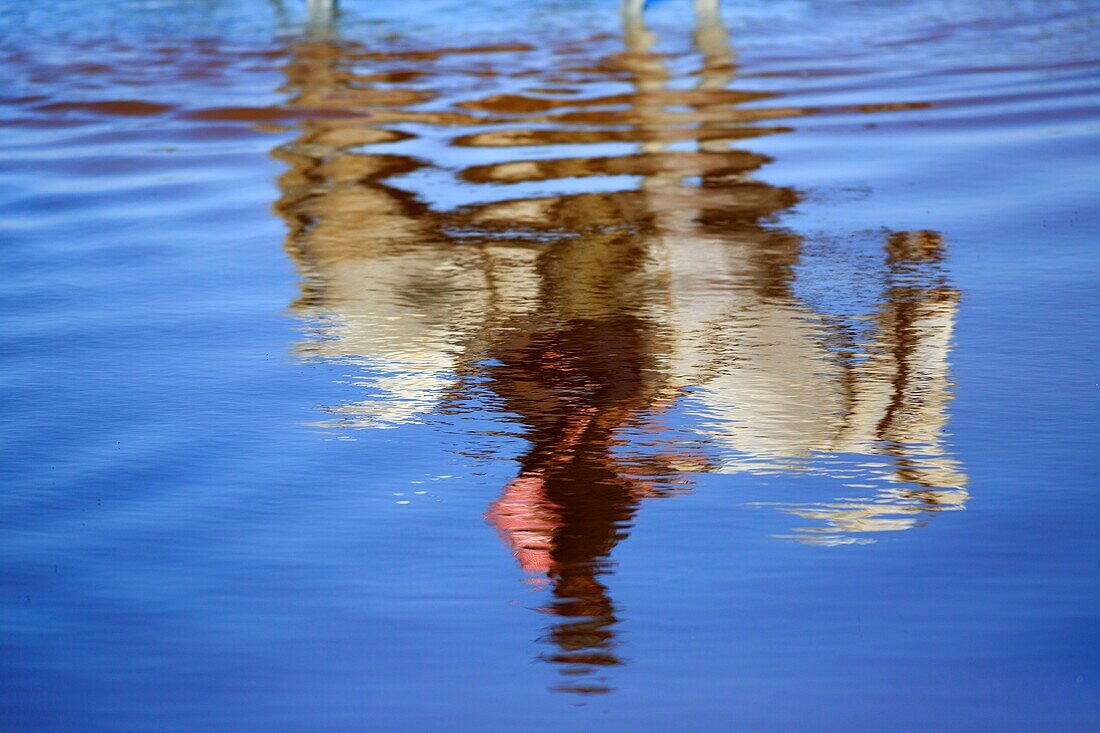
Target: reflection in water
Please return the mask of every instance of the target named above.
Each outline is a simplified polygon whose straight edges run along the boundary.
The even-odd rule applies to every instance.
[[[301,308],[321,329],[300,347],[302,355],[361,364],[365,399],[333,409],[340,427],[383,428],[414,420],[487,392],[478,408],[521,425],[528,444],[516,474],[485,514],[535,583],[549,586],[551,659],[569,679],[562,689],[592,693],[610,689],[600,670],[620,662],[615,646],[616,611],[604,582],[612,547],[626,535],[642,498],[685,491],[691,472],[817,473],[840,481],[855,498],[816,504],[777,501],[772,505],[812,523],[790,535],[807,543],[869,542],[873,532],[911,528],[930,512],[963,507],[966,479],[942,449],[950,389],[947,359],[959,295],[947,282],[940,234],[904,231],[886,236],[875,266],[861,265],[860,280],[882,287],[871,313],[847,314],[798,295],[796,274],[804,242],[769,222],[799,199],[795,192],[751,179],[767,157],[731,147],[737,141],[784,130],[752,123],[818,112],[762,104],[775,95],[730,90],[737,68],[728,38],[710,3],[700,3],[694,39],[703,61],[691,88],[683,88],[637,14],[624,15],[624,49],[571,72],[570,86],[554,85],[556,70],[543,71],[536,93],[530,70],[507,75],[527,46],[381,52],[319,34],[292,45],[286,70],[291,106],[308,111],[299,137],[275,153],[288,163],[277,207],[291,229],[287,247],[302,271]],[[400,151],[432,152],[459,160],[455,191],[476,191],[472,206],[445,206],[410,193],[400,180],[448,167]],[[421,135],[448,143],[385,147]],[[449,99],[440,99],[433,75],[446,74]],[[473,91],[455,96],[453,85],[465,72]],[[586,80],[597,93],[582,95],[576,86]],[[489,77],[504,88],[486,95]]]

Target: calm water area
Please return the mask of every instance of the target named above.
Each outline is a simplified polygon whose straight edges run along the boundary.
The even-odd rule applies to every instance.
[[[1100,2],[945,0],[728,0],[717,14],[684,0],[652,1],[643,17],[621,17],[616,0],[345,1],[337,18],[307,23],[304,2],[253,0],[0,1],[0,731],[1100,731],[1100,500],[1096,454],[1100,400]]]

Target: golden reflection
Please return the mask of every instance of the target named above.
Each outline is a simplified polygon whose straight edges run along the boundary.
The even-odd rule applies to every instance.
[[[360,364],[365,399],[332,409],[337,427],[383,428],[417,420],[461,399],[474,382],[493,396],[479,404],[498,421],[519,423],[528,442],[517,471],[485,514],[534,583],[548,585],[551,653],[566,678],[561,688],[587,694],[611,689],[601,670],[620,663],[615,641],[616,612],[605,583],[611,549],[627,534],[642,498],[683,492],[693,472],[815,474],[834,480],[848,498],[813,504],[778,500],[771,505],[811,523],[788,536],[818,544],[868,542],[878,531],[908,529],[932,512],[964,506],[966,478],[943,447],[950,395],[948,360],[959,293],[947,281],[942,237],[932,232],[898,232],[885,238],[878,261],[859,277],[880,287],[871,313],[844,314],[800,295],[797,274],[805,242],[773,224],[774,216],[798,202],[797,192],[753,179],[767,157],[732,147],[738,141],[782,131],[759,122],[821,112],[780,106],[737,107],[774,101],[776,94],[730,90],[737,62],[712,2],[699,2],[694,40],[702,64],[685,89],[636,13],[624,13],[623,50],[586,65],[594,95],[555,87],[552,79],[506,71],[526,45],[379,52],[325,34],[292,45],[286,69],[289,106],[307,111],[299,137],[275,152],[287,164],[277,208],[290,229],[287,248],[301,268],[303,293],[297,305],[320,329],[300,345],[301,355]],[[447,186],[484,192],[480,203],[455,208],[412,194],[401,178],[427,172],[454,176]],[[440,59],[473,57],[467,90],[457,95],[453,68],[443,102],[432,83]],[[603,91],[625,78],[628,90]]]

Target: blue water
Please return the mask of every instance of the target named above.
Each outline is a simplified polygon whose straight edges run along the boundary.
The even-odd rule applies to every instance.
[[[0,2],[0,268],[0,400],[0,729],[15,731],[708,730],[1087,731],[1100,728],[1100,499],[1096,487],[1100,233],[1100,6],[1093,2],[726,2],[720,33],[695,34],[688,2],[652,2],[644,28],[623,28],[614,2],[347,2],[335,23],[309,28],[299,2]]]

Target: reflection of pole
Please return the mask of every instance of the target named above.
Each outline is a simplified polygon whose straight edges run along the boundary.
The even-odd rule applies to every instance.
[[[695,11],[697,18],[717,18],[719,13],[720,0],[693,0]],[[632,19],[639,18],[643,12],[646,0],[622,0],[621,5],[621,14],[628,19]]]
[[[635,90],[635,111],[638,120],[637,124],[644,131],[662,128],[661,116],[664,112],[665,100],[659,94],[665,91],[670,74],[669,70],[661,57],[652,51],[658,37],[646,28],[641,12],[644,1],[624,0],[622,11],[624,44],[628,51],[627,65],[631,73],[631,81]],[[677,184],[682,175],[676,174],[664,174],[657,172],[644,176],[640,186],[642,190]],[[643,154],[654,154],[666,152],[668,144],[656,138],[649,140],[642,140],[638,151]]]
[[[694,40],[703,57],[703,64],[696,88],[703,91],[721,90],[726,89],[736,74],[735,57],[729,34],[721,19],[717,0],[695,0],[695,21]],[[728,152],[732,143],[728,140],[711,140],[701,139],[697,145],[701,152]],[[712,105],[700,105],[697,109],[701,112],[714,112],[721,109],[722,103]],[[712,123],[702,122],[701,127],[722,127],[722,122]]]
[[[718,7],[717,0],[696,0],[695,9],[695,18],[694,41],[705,59],[700,82],[696,87],[700,89],[724,89],[733,78],[734,70],[735,53],[731,45],[730,34],[723,23]]]
[[[325,32],[329,31],[333,28],[337,14],[337,0],[307,0],[307,9],[308,25],[311,32]]]
[[[622,0],[620,8],[621,15],[628,24],[633,22],[640,23],[640,19],[645,5],[645,0]]]

